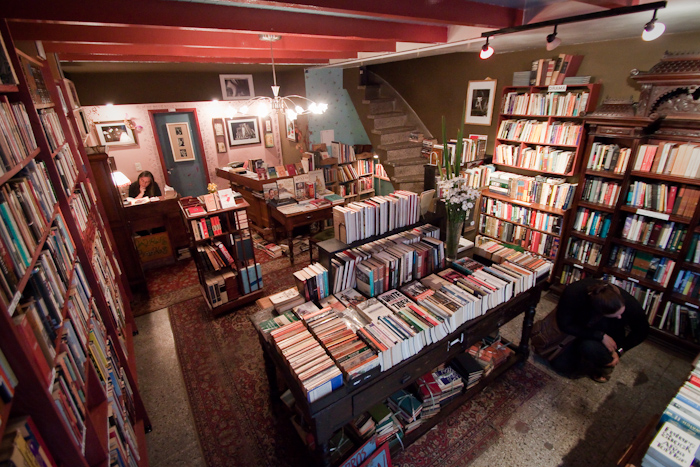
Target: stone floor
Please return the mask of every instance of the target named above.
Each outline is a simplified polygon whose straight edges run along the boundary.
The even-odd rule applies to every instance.
[[[608,384],[598,384],[589,379],[568,380],[559,376],[538,360],[532,361],[553,376],[553,380],[532,399],[515,413],[502,431],[499,440],[472,463],[471,467],[504,466],[614,466],[625,449],[656,412],[660,413],[690,373],[691,360],[672,355],[648,342],[625,354]],[[204,466],[205,462],[199,450],[197,436],[175,350],[167,309],[136,318],[139,334],[135,339],[138,374],[143,398],[154,428],[147,436],[149,461],[151,467]],[[519,341],[521,320],[515,320],[501,329],[504,338]],[[537,309],[537,320],[547,314],[556,303],[556,296],[544,295]]]

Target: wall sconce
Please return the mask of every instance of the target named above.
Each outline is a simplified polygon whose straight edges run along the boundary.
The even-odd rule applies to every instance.
[[[557,25],[555,24],[553,33],[546,36],[546,49],[547,51],[551,51],[557,48],[561,43],[561,39],[557,37]]]
[[[490,37],[486,36],[486,42],[482,48],[480,52],[480,58],[485,60],[492,56],[494,52],[494,49],[489,45],[489,41]]]
[[[657,10],[654,10],[653,16],[651,20],[645,26],[642,35],[642,39],[646,41],[651,41],[659,37],[664,33],[665,29],[665,24],[658,22],[656,17],[657,13]]]

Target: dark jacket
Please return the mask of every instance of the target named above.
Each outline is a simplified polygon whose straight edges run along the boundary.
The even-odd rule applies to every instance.
[[[161,191],[158,184],[154,180],[146,190],[145,196],[150,197],[154,197],[161,196]],[[134,198],[139,195],[140,191],[139,181],[138,180],[130,184],[128,195],[129,197]]]

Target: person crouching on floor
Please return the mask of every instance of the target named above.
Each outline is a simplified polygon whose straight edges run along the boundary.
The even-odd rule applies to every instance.
[[[597,279],[586,278],[569,285],[563,291],[558,305],[557,324],[561,331],[576,338],[570,346],[551,362],[553,369],[568,376],[579,376],[588,374],[594,381],[604,383],[609,381],[612,371],[619,362],[622,355],[645,340],[649,331],[649,325],[644,310],[638,301],[629,293],[610,283]]]

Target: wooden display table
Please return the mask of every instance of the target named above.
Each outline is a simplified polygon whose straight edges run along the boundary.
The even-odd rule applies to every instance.
[[[274,242],[277,243],[277,226],[282,227],[287,234],[287,238],[289,247],[289,256],[291,264],[294,265],[293,238],[293,231],[295,227],[307,226],[316,222],[332,218],[332,205],[327,206],[310,211],[302,212],[291,214],[285,214],[281,212],[274,206],[270,205],[269,208],[270,217],[273,222],[273,228],[272,232],[274,237]],[[312,259],[311,246],[309,246],[310,256],[310,262]]]
[[[313,403],[307,402],[306,396],[283,359],[275,349],[269,335],[261,331],[259,324],[272,317],[272,312],[261,311],[249,317],[257,331],[264,356],[272,397],[278,397],[277,375],[281,374],[296,400],[315,438],[317,461],[326,466],[330,464],[329,440],[336,431],[373,406],[385,400],[393,393],[412,384],[415,380],[464,351],[514,318],[523,314],[523,324],[521,340],[514,356],[496,369],[476,386],[470,389],[442,408],[436,416],[430,418],[404,438],[404,446],[411,444],[513,365],[526,359],[529,354],[529,342],[536,306],[539,301],[544,281],[540,281],[537,285],[506,302],[488,311],[485,315],[465,323],[446,338],[425,348],[418,354],[354,387],[347,384]]]

